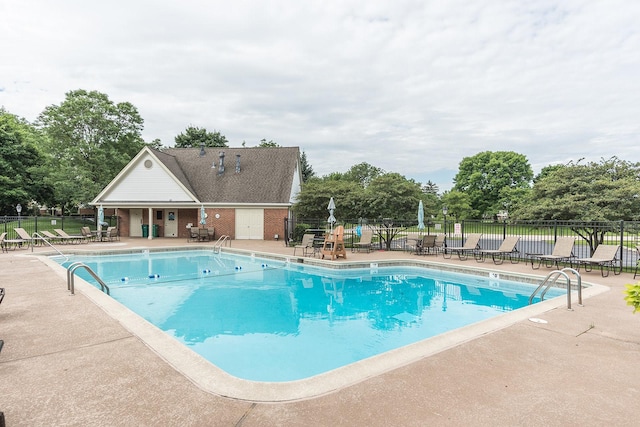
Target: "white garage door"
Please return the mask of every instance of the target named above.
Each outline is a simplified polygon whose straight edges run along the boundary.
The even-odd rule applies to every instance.
[[[264,222],[264,209],[236,209],[236,228],[235,233],[236,239],[246,239],[263,240]]]

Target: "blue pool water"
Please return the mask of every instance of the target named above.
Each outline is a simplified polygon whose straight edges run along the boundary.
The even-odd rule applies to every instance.
[[[444,272],[413,267],[339,270],[319,268],[251,257],[212,253],[208,251],[180,251],[101,256],[73,256],[65,265],[81,260],[94,270],[110,287],[112,297],[230,374],[240,378],[257,381],[280,382],[306,378],[525,306],[535,285]],[[96,283],[84,270],[77,270],[77,274],[91,283]],[[559,295],[561,290],[550,290],[548,298]]]

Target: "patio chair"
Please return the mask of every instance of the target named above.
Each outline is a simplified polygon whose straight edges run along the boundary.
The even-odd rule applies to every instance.
[[[353,249],[359,252],[361,250],[366,250],[367,253],[371,252],[372,247],[372,243],[373,231],[368,229],[364,229],[366,230],[362,230],[359,242],[354,243]]]
[[[576,238],[573,236],[567,236],[563,237],[558,237],[551,254],[526,254],[530,256],[532,269],[539,269],[544,262],[545,267],[550,268],[554,266],[558,269],[560,262],[565,262],[569,261],[571,267],[573,267],[573,259],[575,256],[573,252]],[[537,266],[535,265],[535,261],[538,261]]]
[[[54,230],[61,238],[64,241],[74,243],[72,242],[77,242],[86,241],[86,237],[81,235],[70,235],[63,230],[61,229],[54,229]]]
[[[459,259],[465,261],[468,257],[469,253],[473,254],[480,249],[479,242],[483,234],[477,233],[479,234],[469,234],[463,246],[456,247],[450,246],[445,246],[443,253],[444,258],[451,258],[453,253],[456,253],[459,257]]]
[[[198,228],[192,227],[188,227],[189,231],[188,242],[194,241],[198,241]]]
[[[18,236],[18,238],[23,240],[29,244],[27,245],[33,245],[38,241],[43,240],[39,238],[35,238],[29,235],[29,234],[25,229],[21,228],[14,228],[14,229]]]
[[[0,235],[0,246],[2,250],[2,252],[7,252],[11,245],[13,245],[14,249],[21,244],[25,242],[23,239],[8,239],[6,238],[7,234],[8,233],[4,232]]]
[[[81,228],[81,235],[85,237],[86,240],[91,241],[95,241],[97,237],[97,234],[92,232],[88,226],[84,226],[82,227]]]
[[[208,232],[207,228],[198,228],[198,241],[210,241],[209,233]]]
[[[576,260],[577,264],[577,268],[579,271],[580,266],[584,264],[585,271],[591,273],[593,266],[599,266],[602,277],[608,277],[610,269],[613,269],[615,275],[620,275],[622,268],[621,264],[618,269],[615,264],[619,262],[617,255],[620,249],[620,245],[610,245],[600,244],[596,249],[590,258],[580,258]]]
[[[314,234],[310,233],[311,234],[304,234],[302,240],[300,244],[294,246],[294,257],[298,249],[302,249],[303,252],[302,255],[307,257],[309,253],[314,254],[314,249],[313,245],[314,241]]]
[[[423,236],[421,241],[419,241],[416,247],[416,255],[424,255],[431,252],[435,253],[435,246],[436,236],[427,234]]]
[[[119,239],[119,233],[117,227],[113,226],[109,226],[111,227],[108,227],[105,233],[104,239],[110,241],[120,240]]]
[[[507,256],[511,262],[511,263],[517,263],[519,258],[515,258],[515,262],[514,261],[514,254],[518,253],[516,246],[520,239],[520,236],[507,236],[503,241],[498,249],[494,250],[480,250],[475,253],[476,261],[484,263],[485,257],[491,256],[494,264],[502,264]]]

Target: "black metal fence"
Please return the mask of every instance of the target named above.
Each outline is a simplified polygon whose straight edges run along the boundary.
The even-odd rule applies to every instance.
[[[481,233],[480,248],[485,249],[497,249],[507,235],[515,235],[521,237],[516,247],[521,260],[528,258],[527,254],[550,254],[558,237],[567,236],[576,236],[574,255],[578,258],[590,257],[599,244],[620,245],[622,249],[620,255],[622,267],[635,267],[638,257],[636,246],[640,244],[640,221],[522,221],[510,220],[500,221],[466,220],[458,222],[453,220],[425,221],[425,229],[419,230],[416,220],[410,222],[387,219],[369,221],[361,220],[340,220],[337,224],[345,226],[345,245],[349,246],[358,240],[358,228],[371,227],[381,231],[386,227],[394,229],[393,240],[389,246],[384,240],[384,236],[379,233],[375,243],[380,249],[407,250],[409,243],[407,236],[413,234],[445,234],[447,246],[461,246],[469,233]],[[285,223],[286,234],[291,242],[299,241],[306,230],[329,230],[329,225],[326,219],[294,219]]]
[[[33,233],[45,230],[53,232],[54,229],[61,229],[72,235],[79,235],[81,227],[88,226],[93,230],[97,229],[96,218],[92,216],[2,216],[0,219],[0,232],[6,232],[9,239],[18,237],[15,228],[23,228],[29,235],[33,235]],[[103,230],[110,226],[118,226],[118,216],[105,216],[103,221],[109,225],[103,225]]]

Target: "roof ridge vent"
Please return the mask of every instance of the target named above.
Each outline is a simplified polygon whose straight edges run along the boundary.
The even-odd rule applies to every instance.
[[[206,152],[204,148],[205,147],[204,142],[201,142],[200,147],[200,151],[199,155],[200,157],[204,157],[206,154]]]

